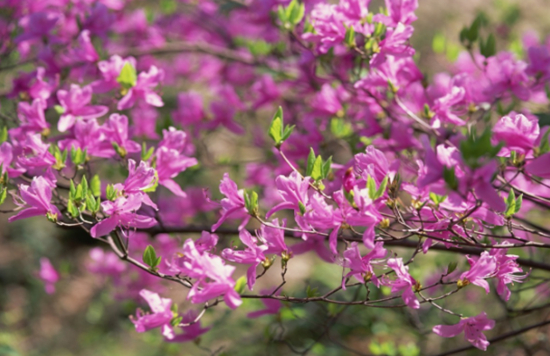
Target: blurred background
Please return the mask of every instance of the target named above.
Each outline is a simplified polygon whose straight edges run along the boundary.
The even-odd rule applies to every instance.
[[[212,330],[199,340],[185,344],[164,343],[158,329],[138,335],[128,317],[141,305],[138,297],[122,294],[112,277],[104,277],[90,270],[90,249],[101,245],[83,232],[58,228],[43,218],[35,218],[8,224],[6,214],[0,217],[0,355],[110,356],[191,355],[289,355],[291,346],[297,350],[307,350],[310,355],[392,355],[412,356],[421,355],[420,350],[432,354],[464,345],[462,336],[452,339],[443,339],[431,333],[432,325],[457,322],[440,313],[422,311],[422,318],[413,310],[350,307],[346,309],[323,304],[285,305],[279,315],[248,319],[244,314],[262,308],[261,301],[247,300],[235,313],[222,306],[208,311],[202,320],[203,326],[213,326]],[[416,59],[428,79],[435,73],[447,70],[449,61],[454,61],[462,49],[457,36],[461,28],[469,24],[481,11],[487,16],[497,35],[497,48],[510,50],[523,57],[521,38],[527,31],[535,32],[543,41],[550,32],[550,0],[464,0],[460,1],[420,0],[412,43],[417,52]],[[217,187],[224,171],[229,171],[241,188],[244,175],[235,159],[265,160],[264,153],[246,146],[255,135],[249,131],[244,138],[222,130],[205,137],[193,139],[203,169],[186,172],[178,182],[185,188],[191,186],[208,187],[214,199],[221,199]],[[303,296],[332,288],[340,283],[342,271],[312,255],[290,260],[287,290],[289,294]],[[534,330],[515,339],[492,345],[487,355],[550,355],[549,335]],[[484,292],[479,288],[472,288],[463,294],[464,298],[454,298],[442,304],[450,308],[459,307],[464,313],[488,310],[494,315],[507,310],[496,298],[476,298]],[[419,255],[410,272],[415,278],[425,281],[432,277],[432,271],[445,269],[452,255],[443,252],[429,256]],[[53,295],[46,294],[43,284],[36,276],[40,267],[39,258],[47,256],[62,276]],[[549,299],[548,286],[543,285],[523,293],[511,302],[519,307]],[[202,193],[198,190],[186,200],[167,208],[171,218],[190,224],[185,207],[195,206]],[[185,301],[186,290],[176,285],[165,284],[163,295],[178,301],[181,311],[191,306]],[[256,291],[278,284],[280,280],[280,266],[275,265],[257,282]],[[159,111],[166,122],[176,106],[176,92],[165,91],[163,96],[166,106]],[[211,226],[217,219],[217,211],[206,209],[192,225]],[[2,73],[0,88],[5,91],[10,89],[14,72]],[[155,10],[159,5],[156,1],[134,1],[130,6]],[[268,109],[246,119],[267,123],[272,114]],[[367,291],[363,289],[349,289],[341,298],[364,297]],[[174,234],[171,238],[175,246],[181,247],[183,240],[198,234]],[[351,157],[342,147],[329,148],[334,156]],[[234,235],[221,238],[220,249],[238,240]],[[519,329],[531,315],[514,318],[512,325]],[[143,276],[129,267],[126,271],[136,282]],[[380,291],[370,291],[372,299],[389,292],[384,288]],[[487,336],[498,335],[502,325],[498,325]],[[372,1],[371,8],[377,10],[382,1]],[[394,250],[406,257],[411,251]],[[11,104],[3,97],[2,108]],[[325,325],[332,325],[330,332],[325,334]],[[481,351],[475,350],[463,354],[476,355]]]

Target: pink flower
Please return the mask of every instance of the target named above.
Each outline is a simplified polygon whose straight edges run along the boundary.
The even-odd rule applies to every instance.
[[[118,55],[114,55],[110,57],[109,61],[101,61],[97,64],[103,78],[104,79],[95,81],[90,84],[93,89],[95,93],[103,93],[120,87],[120,85],[117,81],[122,69],[126,63],[128,63],[135,68],[136,62],[133,57],[128,57],[124,59]]]
[[[21,199],[30,207],[21,211],[7,220],[10,222],[36,216],[48,216],[55,220],[61,214],[57,207],[51,203],[52,193],[52,188],[48,181],[43,176],[34,177],[30,186],[21,184],[19,188]]]
[[[40,259],[40,270],[38,274],[39,278],[44,282],[45,288],[46,293],[51,294],[55,293],[55,284],[59,279],[59,273],[56,271],[48,258],[44,257]]]
[[[31,104],[24,102],[19,102],[18,107],[18,117],[21,123],[18,129],[25,132],[36,133],[38,132],[41,133],[45,130],[48,130],[50,126],[47,122],[45,118],[44,111],[46,107],[44,100],[40,99],[35,99]]]
[[[257,238],[253,237],[248,231],[243,229],[239,233],[239,238],[246,247],[246,250],[238,251],[228,248],[224,249],[222,252],[222,257],[231,262],[242,264],[251,264],[247,271],[247,278],[248,288],[252,290],[256,280],[256,269],[258,265],[266,260],[264,253],[268,247],[265,245],[257,246]]]
[[[211,327],[203,328],[200,321],[201,320],[195,321],[200,314],[196,311],[191,309],[182,315],[182,319],[180,323],[180,327],[183,331],[183,333],[177,334],[171,339],[167,339],[164,341],[173,342],[187,342],[192,341],[196,339],[211,329]],[[181,326],[181,324],[191,324],[186,326]]]
[[[292,209],[296,212],[300,212],[300,204],[306,206],[309,200],[308,193],[309,186],[311,179],[310,177],[302,178],[298,172],[293,171],[288,178],[281,175],[276,178],[276,186],[281,196],[284,201],[271,209],[266,215],[267,219],[274,213],[280,210],[287,209]]]
[[[98,118],[104,115],[108,112],[108,108],[104,106],[88,106],[92,99],[92,86],[86,86],[81,88],[77,85],[71,83],[70,91],[62,90],[58,90],[57,95],[58,99],[64,111],[59,120],[58,125],[59,131],[64,132],[73,127],[78,117],[79,118],[86,120]]]
[[[342,264],[345,268],[349,268],[350,270],[342,281],[342,288],[346,290],[345,284],[346,278],[355,277],[358,281],[363,282],[370,280],[377,286],[381,285],[375,274],[371,262],[374,259],[379,259],[384,258],[387,252],[383,247],[383,243],[381,242],[376,243],[374,249],[363,257],[361,257],[357,242],[353,242],[348,249],[344,250]]]
[[[245,217],[238,229],[242,229],[248,222],[250,218],[246,209],[245,210],[244,193],[243,189],[238,190],[237,184],[229,178],[228,173],[225,173],[220,185],[220,192],[225,195],[225,198],[221,200],[222,211],[222,215],[218,221],[212,227],[212,231],[214,231],[230,216],[236,214]]]
[[[109,148],[113,155],[117,154],[113,148],[113,143],[115,143],[124,150],[123,154],[138,152],[141,150],[141,146],[136,142],[129,139],[128,128],[128,119],[125,115],[111,114],[102,129],[105,138],[102,146],[105,150]]]
[[[180,258],[179,264],[181,272],[192,278],[198,279],[193,285],[188,295],[188,299],[191,299],[192,303],[204,303],[211,299],[219,297],[223,295],[225,303],[232,309],[237,308],[242,302],[241,297],[234,291],[235,281],[230,277],[236,268],[225,264],[219,256],[212,255],[207,252],[200,252],[192,239],[187,239],[184,244],[184,256]]]
[[[135,86],[131,87],[125,95],[119,102],[117,106],[118,110],[122,110],[127,109],[133,106],[137,100],[143,99],[147,104],[157,107],[162,107],[164,104],[160,96],[152,90],[161,83],[165,73],[154,65],[149,68],[149,72],[141,72],[138,76],[137,81]]]
[[[270,227],[263,224],[260,229],[257,233],[258,238],[269,248],[263,252],[266,254],[276,254],[280,256],[284,253],[288,253],[289,248],[286,244],[284,236],[284,230],[281,228]],[[279,227],[279,223],[278,219],[274,219],[271,223],[273,225]],[[286,222],[287,221],[283,220],[282,227],[286,226]]]
[[[192,91],[184,93],[179,93],[177,98],[178,104],[178,109],[171,114],[174,119],[174,121],[182,125],[191,125],[200,123],[205,117],[203,106],[203,100],[201,95],[195,92]]]
[[[454,125],[461,126],[465,124],[465,122],[453,112],[452,107],[453,107],[463,102],[465,95],[465,91],[463,87],[454,86],[449,93],[442,97],[435,100],[434,104],[432,108],[435,114],[431,122],[432,127],[437,128],[441,127],[442,123],[449,123]]]
[[[155,203],[153,203],[145,191],[146,190],[154,187],[157,181],[157,177],[156,170],[149,166],[148,162],[142,161],[136,168],[136,162],[130,158],[128,161],[128,177],[123,184],[117,184],[113,187],[125,194],[137,194],[141,196],[144,204],[152,207],[157,210],[158,209]]]
[[[373,56],[371,60],[371,66],[377,67],[386,61],[386,56],[394,56],[399,58],[404,57],[412,57],[416,51],[407,42],[412,35],[413,31],[413,27],[400,23],[393,29],[388,29],[385,38],[379,43],[380,51]]]
[[[516,114],[512,116],[505,116],[498,120],[498,121],[493,128],[493,136],[492,138],[494,145],[501,141],[506,145],[500,151],[499,156],[509,156],[511,151],[515,151],[519,154],[526,155],[531,152],[536,145],[540,134],[540,130],[537,118],[528,118],[521,114]]]
[[[489,285],[485,279],[488,278],[493,277],[496,271],[497,267],[497,262],[495,257],[485,250],[481,255],[479,259],[475,260],[469,257],[467,257],[471,267],[469,271],[464,273],[460,276],[460,281],[461,279],[463,285],[472,284],[479,286],[485,289],[487,294],[491,291]]]
[[[397,278],[395,281],[385,281],[385,284],[391,286],[391,293],[402,291],[402,297],[405,304],[414,309],[420,309],[420,304],[414,294],[413,288],[416,286],[416,282],[414,278],[410,275],[408,271],[408,267],[403,264],[402,258],[392,258],[387,261],[388,267],[392,268],[396,274]]]
[[[248,313],[247,316],[249,318],[257,318],[266,315],[278,314],[279,310],[284,306],[280,300],[268,298],[264,298],[260,300],[264,304],[265,308],[263,309]],[[260,295],[269,295],[273,292],[274,288],[270,289],[261,291]],[[274,294],[276,295],[280,295],[281,288]]]
[[[135,326],[137,332],[142,333],[155,328],[161,327],[162,331],[162,335],[169,339],[174,339],[174,332],[171,324],[174,314],[171,309],[172,304],[172,300],[167,298],[161,298],[158,294],[145,289],[142,289],[139,294],[142,298],[146,300],[151,310],[151,313],[145,313],[140,309],[137,310],[135,317],[131,316],[130,319]]]
[[[463,332],[464,332],[465,339],[478,349],[485,351],[489,344],[485,336],[482,332],[483,331],[492,329],[495,325],[495,321],[488,319],[485,312],[482,313],[474,317],[462,318],[458,324],[454,325],[434,325],[433,332],[438,335],[447,338],[454,337]]]
[[[495,277],[498,279],[497,290],[498,294],[502,296],[507,302],[512,294],[506,285],[514,282],[523,283],[523,279],[527,278],[527,274],[521,275],[516,275],[513,273],[519,273],[524,271],[522,269],[516,261],[520,257],[516,255],[507,255],[507,249],[498,248],[491,249],[490,254],[495,257],[497,265]]]
[[[139,228],[139,229],[152,227],[156,224],[156,220],[154,218],[137,214],[143,202],[143,197],[139,194],[131,194],[126,197],[122,196],[118,197],[114,202],[110,201],[105,201],[101,203],[102,209],[108,217],[102,220],[91,228],[90,232],[92,237],[98,237],[107,235],[118,227],[124,228],[129,230]]]

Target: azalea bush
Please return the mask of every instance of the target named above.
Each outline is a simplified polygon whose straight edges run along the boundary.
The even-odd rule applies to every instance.
[[[439,355],[509,349],[530,354],[550,347],[544,328],[548,323],[549,270],[550,147],[547,112],[550,94],[550,46],[531,31],[510,46],[507,35],[482,12],[455,34],[455,41],[434,33],[433,51],[448,55],[444,70],[427,75],[410,40],[413,34],[418,0],[387,0],[380,9],[368,0],[241,0],[162,1],[153,5],[134,0],[2,1],[0,7],[0,71],[4,84],[0,112],[0,202],[9,222],[32,235],[54,230],[67,237],[62,243],[85,251],[85,258],[75,258],[76,248],[24,256],[23,260],[37,267],[30,278],[41,280],[49,299],[63,298],[71,283],[71,272],[81,268],[107,291],[100,305],[123,306],[124,333],[140,333],[140,338],[155,338],[165,354],[190,351],[180,343],[193,342],[193,354]],[[80,318],[95,319],[93,310]]]

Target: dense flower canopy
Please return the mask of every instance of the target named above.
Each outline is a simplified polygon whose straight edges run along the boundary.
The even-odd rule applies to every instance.
[[[536,108],[549,104],[550,46],[526,36],[521,57],[511,51],[498,51],[494,36],[482,15],[459,33],[464,50],[446,71],[427,77],[417,63],[417,51],[411,46],[418,0],[386,0],[384,9],[374,9],[368,0],[324,0],[164,1],[161,13],[148,12],[130,0],[0,1],[9,17],[0,14],[0,72],[20,67],[1,101],[3,129],[0,133],[1,203],[9,207],[8,195],[14,198],[9,222],[40,216],[66,229],[81,229],[103,246],[90,249],[89,272],[111,280],[118,298],[149,304],[130,318],[138,333],[158,328],[166,342],[190,342],[216,329],[216,324],[202,326],[202,317],[217,308],[241,309],[247,300],[261,300],[264,309],[248,310],[247,318],[279,316],[294,303],[325,303],[335,321],[343,307],[400,309],[413,314],[417,324],[446,339],[462,333],[471,347],[489,351],[491,339],[483,334],[495,328],[498,312],[474,302],[495,294],[512,316],[539,308],[524,302],[524,312],[506,305],[522,292],[518,285],[542,278],[550,269],[543,261],[550,246],[548,228],[536,218],[550,208],[550,131]],[[304,264],[312,263],[305,253],[318,256],[340,279],[324,291],[293,294],[286,281]],[[52,295],[60,278],[55,261],[42,257],[38,276]],[[219,134],[237,138],[244,151],[231,151],[229,163],[213,159],[210,150],[220,149]],[[185,305],[165,296],[167,285],[175,283],[185,291]],[[438,326],[422,316],[433,312],[455,322]],[[469,307],[443,304],[454,298],[468,299]],[[445,252],[447,264],[434,267],[430,260]],[[543,320],[526,327],[525,331],[550,323]],[[337,154],[334,142],[346,148],[346,154]],[[219,188],[207,185],[218,180]]]

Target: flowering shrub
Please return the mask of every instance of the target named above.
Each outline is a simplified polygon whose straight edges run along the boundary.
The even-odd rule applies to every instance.
[[[1,183],[0,202],[11,221],[43,218],[65,229],[84,230],[89,238],[102,246],[89,249],[88,271],[112,282],[117,300],[132,299],[143,305],[130,318],[139,334],[158,328],[166,342],[195,341],[216,329],[216,322],[204,327],[202,318],[217,309],[247,309],[247,318],[273,317],[282,330],[268,333],[269,341],[286,344],[285,352],[305,354],[323,343],[336,343],[342,352],[364,354],[331,337],[330,329],[349,310],[379,308],[381,313],[410,313],[415,327],[449,339],[463,333],[468,346],[455,350],[441,345],[445,355],[472,348],[490,350],[492,342],[505,340],[550,323],[536,313],[550,306],[528,294],[536,290],[546,297],[550,265],[545,263],[550,234],[543,217],[550,206],[550,147],[546,116],[537,114],[550,98],[550,47],[527,35],[523,45],[524,59],[501,48],[482,14],[459,33],[464,50],[447,70],[428,79],[418,67],[411,42],[418,0],[388,0],[379,12],[365,0],[323,0],[161,1],[161,12],[148,12],[126,0],[2,1],[0,72],[19,70],[2,96],[0,141]],[[283,311],[307,303],[325,305],[331,316],[326,328],[299,348],[285,338]],[[313,289],[303,278],[298,289],[286,283],[306,263],[327,266],[339,279]],[[55,270],[61,262],[42,256],[39,276],[47,293],[55,295],[64,276]],[[397,341],[398,350],[372,341],[368,346],[372,354],[417,355],[440,349],[433,346],[409,347]],[[239,138],[239,147],[248,146],[248,154],[220,144],[220,133]],[[180,304],[166,295],[173,284],[188,301]],[[231,155],[224,163],[211,153],[221,147]],[[494,293],[504,310],[483,302]],[[242,304],[253,299],[263,302],[263,310]],[[220,180],[219,189],[208,186],[209,179]],[[529,315],[519,329],[515,317]],[[346,154],[332,147],[336,141]]]

